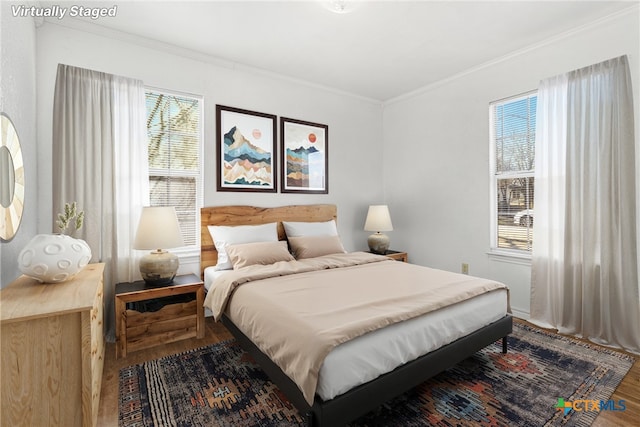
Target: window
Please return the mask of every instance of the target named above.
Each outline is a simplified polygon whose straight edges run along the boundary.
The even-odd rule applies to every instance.
[[[532,247],[534,215],[534,171],[536,104],[537,98],[535,92],[526,95],[490,103],[491,131],[491,154],[492,234],[492,249],[530,252]]]
[[[150,206],[175,206],[184,241],[186,246],[197,247],[199,243],[199,210],[202,205],[202,179],[200,162],[202,146],[202,98],[151,89],[147,89],[146,97],[150,200]]]

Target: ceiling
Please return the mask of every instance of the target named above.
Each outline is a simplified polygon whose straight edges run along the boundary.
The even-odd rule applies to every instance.
[[[42,6],[82,4],[92,7],[117,5],[117,16],[112,18],[83,19],[91,24],[106,27],[136,36],[155,40],[236,64],[328,87],[374,100],[385,101],[400,96],[533,45],[626,8],[634,7],[639,1],[358,1],[342,0],[348,13],[336,13],[330,10],[334,1],[142,1],[130,2],[120,0],[116,2],[40,2]],[[71,25],[76,18],[66,17],[63,23]]]

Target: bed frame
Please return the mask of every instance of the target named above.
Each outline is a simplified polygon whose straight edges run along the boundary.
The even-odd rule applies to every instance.
[[[308,426],[342,426],[376,408],[383,403],[405,392],[437,374],[455,365],[485,347],[502,339],[502,353],[507,353],[507,336],[512,330],[512,317],[509,315],[466,336],[403,365],[390,372],[330,400],[324,401],[317,396],[312,407],[304,398],[297,385],[246,336],[239,330],[227,316],[223,315],[222,322],[246,351],[251,354],[256,361],[270,378],[281,390],[304,417]],[[255,225],[279,221],[278,227],[279,239],[286,240],[281,221],[322,222],[337,218],[336,205],[298,205],[269,208],[261,208],[250,206],[230,206],[208,207],[201,209],[201,274],[207,266],[215,265],[217,261],[217,252],[207,227],[209,225]]]

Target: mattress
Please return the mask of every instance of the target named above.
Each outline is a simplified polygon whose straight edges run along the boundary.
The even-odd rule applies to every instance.
[[[207,267],[204,271],[204,285],[206,290],[209,291],[215,279],[219,277],[232,270],[217,270],[213,267]]]
[[[394,324],[359,337],[338,346],[329,353],[320,371],[316,393],[324,400],[329,400],[357,386],[365,383],[406,363],[471,333],[505,316],[507,312],[507,291],[494,291],[453,305],[404,322]]]
[[[506,289],[480,295],[476,297],[433,312],[368,333],[338,346],[329,353],[320,369],[316,393],[324,400],[329,400],[357,386],[372,380],[383,374],[391,371],[397,367],[481,328],[505,316],[508,309],[508,297]],[[205,287],[209,290],[214,280],[226,273],[208,268],[204,271]]]

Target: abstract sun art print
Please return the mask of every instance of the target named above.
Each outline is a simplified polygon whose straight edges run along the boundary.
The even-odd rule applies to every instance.
[[[282,164],[281,193],[305,193],[328,194],[328,126],[304,121],[281,117],[281,142]]]

